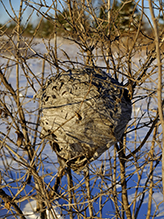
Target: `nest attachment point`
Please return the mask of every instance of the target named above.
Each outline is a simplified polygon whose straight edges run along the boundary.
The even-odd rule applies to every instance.
[[[78,172],[84,168],[86,164],[96,159],[111,146],[120,140],[124,132],[126,126],[131,117],[132,108],[130,99],[128,97],[128,91],[116,80],[107,75],[107,74],[99,69],[83,68],[85,69],[73,69],[68,71],[64,71],[57,75],[48,79],[41,92],[40,93],[40,105],[42,113],[41,122],[42,130],[41,137],[48,139],[52,148],[56,152],[59,163],[63,168],[68,166],[75,171]]]

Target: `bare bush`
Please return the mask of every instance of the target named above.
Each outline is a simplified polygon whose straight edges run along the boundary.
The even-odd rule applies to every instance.
[[[163,100],[162,95],[163,91],[162,74],[163,52],[163,32],[161,26],[154,17],[153,9],[160,18],[163,13],[162,1],[150,3],[149,7],[152,14],[153,26],[151,24],[150,18],[145,14],[144,7],[145,2],[125,1],[118,5],[115,1],[111,2],[81,1],[28,1],[20,0],[19,12],[15,11],[13,1],[9,1],[9,9],[4,1],[0,1],[1,6],[9,16],[9,21],[0,27],[1,40],[0,45],[0,76],[1,82],[0,87],[0,122],[1,126],[0,135],[1,158],[0,167],[0,187],[1,209],[0,214],[2,218],[28,218],[32,217],[49,218],[134,218],[144,217],[148,219],[163,215],[162,178],[162,154]],[[108,73],[128,90],[133,109],[132,117],[125,130],[121,140],[108,149],[99,159],[87,165],[87,171],[81,171],[79,175],[69,168],[60,169],[55,152],[50,147],[46,138],[40,139],[41,130],[40,123],[41,113],[37,96],[47,79],[71,68],[76,69],[86,67],[100,69]],[[38,16],[38,23],[30,30],[33,35],[25,34],[27,28],[33,16]],[[48,24],[52,29],[46,35],[44,23]],[[22,18],[26,15],[26,21],[22,24]],[[13,21],[15,25],[11,28],[8,27]],[[150,26],[150,29],[146,31],[145,26]],[[131,9],[127,15],[127,6]],[[126,22],[125,28],[121,26]]]

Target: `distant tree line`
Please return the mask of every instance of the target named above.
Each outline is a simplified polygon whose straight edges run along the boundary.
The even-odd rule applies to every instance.
[[[73,28],[70,24],[69,19],[70,21],[70,16],[69,9],[65,8],[64,8],[62,12],[57,12],[56,14],[56,18],[52,17],[47,18],[43,18],[39,25],[35,25],[30,22],[30,21],[26,24],[25,25],[21,24],[21,29],[22,35],[27,36],[32,36],[37,28],[37,32],[36,36],[38,37],[42,37],[49,38],[53,37],[54,31],[58,31],[57,32],[59,36],[65,35],[65,33],[73,32]],[[122,33],[133,32],[136,30],[141,16],[140,12],[136,6],[133,2],[133,1],[127,3],[126,0],[120,2],[116,0],[111,6],[112,13],[111,18],[114,21],[110,23],[116,25],[117,25],[116,29],[122,32]],[[104,31],[108,31],[108,14],[109,10],[108,9],[107,4],[102,4],[98,7],[97,11],[98,17],[102,22],[101,28],[102,26],[104,27]],[[87,27],[92,26],[95,28],[97,24],[95,22],[92,18],[92,17],[86,14],[84,14],[83,23],[84,28],[85,26],[85,30],[87,30]],[[15,26],[16,28],[16,22],[15,24],[13,20],[12,22],[6,25],[0,24],[0,27],[1,31],[5,32],[8,34],[14,31]],[[110,30],[115,31],[115,27],[111,25]],[[143,20],[142,23],[142,29],[145,29],[145,25]]]

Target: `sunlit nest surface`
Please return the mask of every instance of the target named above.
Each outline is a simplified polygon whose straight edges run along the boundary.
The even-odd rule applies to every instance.
[[[86,68],[84,69],[73,69],[66,72],[64,71],[57,75],[48,79],[42,90],[40,97],[42,115],[41,120],[42,132],[41,136],[48,139],[52,148],[56,153],[61,167],[68,167],[68,166],[76,172],[82,170],[86,164],[96,159],[111,146],[120,140],[124,132],[126,126],[131,117],[131,102],[128,96],[128,91],[118,82],[99,69],[92,69]]]

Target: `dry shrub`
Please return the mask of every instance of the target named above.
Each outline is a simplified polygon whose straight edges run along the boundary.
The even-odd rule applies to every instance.
[[[21,0],[18,14],[12,7],[14,2],[10,1],[10,9],[14,12],[14,17],[9,17],[16,22],[15,28],[9,34],[2,28],[0,48],[1,63],[0,74],[1,83],[0,96],[0,120],[1,128],[0,132],[1,160],[0,192],[2,217],[12,216],[18,218],[28,218],[28,212],[25,212],[24,206],[36,199],[37,205],[35,209],[31,206],[32,214],[40,214],[41,219],[47,217],[56,218],[63,217],[78,218],[138,218],[145,213],[147,218],[154,218],[162,212],[161,206],[162,200],[162,177],[161,172],[162,144],[161,113],[159,120],[158,99],[159,95],[162,94],[163,86],[162,82],[158,83],[158,67],[163,61],[162,49],[163,45],[163,33],[161,32],[154,36],[153,31],[150,36],[143,28],[144,15],[144,1],[135,5],[140,11],[138,22],[132,33],[130,29],[123,31],[119,26],[118,19],[120,15],[121,8],[117,8],[102,1],[107,11],[107,16],[103,18],[98,17],[98,5],[90,1],[69,1],[61,2],[53,1],[49,2],[43,1],[34,2]],[[96,161],[87,166],[87,171],[78,175],[69,169],[60,170],[55,154],[50,148],[47,140],[40,138],[40,113],[37,93],[43,86],[47,78],[67,69],[81,67],[101,68],[122,84],[129,92],[133,107],[132,117],[120,141],[113,146]],[[21,19],[25,14],[26,10],[30,10],[26,22],[26,26],[32,15],[36,13],[40,19],[31,37],[24,37],[21,25]],[[37,38],[37,33],[41,25],[43,18],[50,20],[54,24],[54,29],[48,38]],[[10,14],[2,0],[1,5]],[[58,32],[62,33],[63,38],[57,37]],[[155,44],[158,36],[159,44]],[[162,7],[155,6],[160,11]],[[146,17],[148,24],[150,18]],[[132,11],[131,17],[136,12]],[[67,46],[65,42],[71,42]],[[123,5],[128,4],[125,0]],[[67,9],[67,13],[62,12]],[[157,56],[160,52],[161,57]]]

